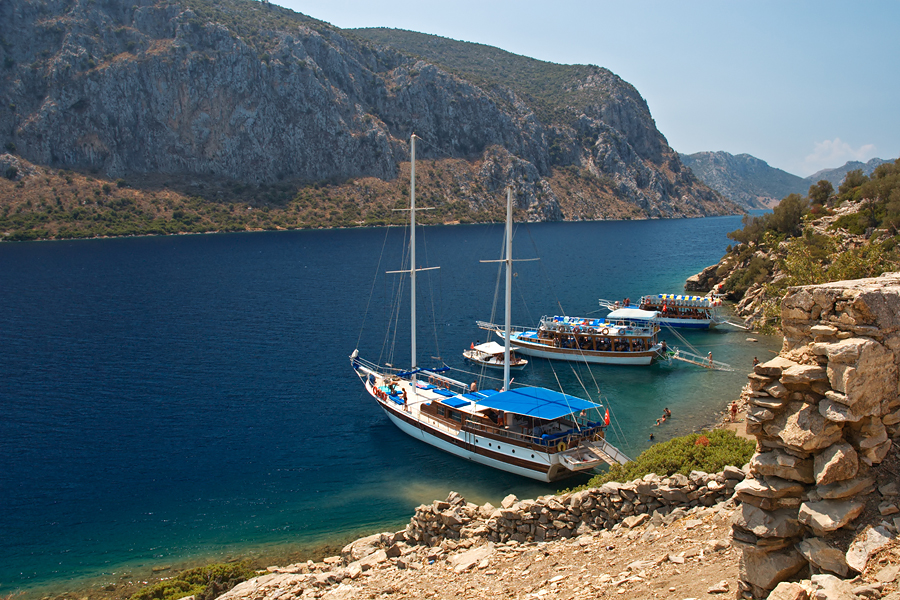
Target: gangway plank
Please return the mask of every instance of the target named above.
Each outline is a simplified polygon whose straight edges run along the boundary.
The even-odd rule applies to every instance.
[[[608,443],[604,438],[591,443],[587,450],[611,466],[618,465],[623,465],[632,460],[610,443]]]
[[[669,358],[713,370],[732,372],[735,370],[728,364],[720,361],[716,361],[700,355],[685,351],[676,348],[673,352],[669,354]]]

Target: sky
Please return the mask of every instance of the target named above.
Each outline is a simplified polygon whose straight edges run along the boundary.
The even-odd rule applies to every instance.
[[[635,87],[646,100],[658,128],[677,152],[724,151],[734,154],[748,153],[792,174],[806,177],[821,169],[838,167],[851,160],[894,159],[900,154],[900,0],[875,0],[861,3],[795,0],[617,0],[568,1],[526,0],[458,0],[438,2],[427,0],[272,0],[282,6],[342,28],[393,27],[490,45],[513,53],[562,64],[591,64],[605,67]]]

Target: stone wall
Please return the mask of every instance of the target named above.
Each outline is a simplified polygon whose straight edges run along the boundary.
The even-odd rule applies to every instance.
[[[409,543],[435,546],[446,540],[455,540],[479,537],[494,542],[538,542],[571,537],[599,529],[611,529],[621,522],[629,528],[639,525],[654,513],[669,516],[697,506],[712,506],[731,497],[737,485],[746,475],[736,467],[727,467],[722,473],[712,474],[696,471],[687,476],[677,474],[665,478],[652,474],[625,484],[612,482],[596,488],[555,496],[546,496],[533,500],[519,500],[513,496],[506,497],[498,509],[488,504],[481,506],[465,502],[461,496],[453,494],[446,500],[419,506],[405,531],[405,538]]]
[[[741,578],[746,591],[763,598],[781,581],[807,573],[833,573],[843,577],[863,568],[844,547],[848,536],[844,535],[866,508],[867,494],[877,493],[878,510],[884,517],[896,512],[897,481],[876,481],[873,469],[887,457],[900,428],[900,273],[891,273],[877,278],[838,282],[790,289],[782,304],[784,343],[780,356],[756,366],[742,395],[748,405],[747,432],[757,437],[757,451],[749,464],[749,476],[735,488],[736,499],[743,503],[733,518],[733,541],[742,549]],[[874,536],[890,537],[891,531],[876,529]]]

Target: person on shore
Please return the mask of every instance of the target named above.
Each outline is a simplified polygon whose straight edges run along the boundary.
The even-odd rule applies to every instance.
[[[759,361],[757,357],[754,357],[753,360],[753,365],[754,367],[758,365],[759,363]]]
[[[731,421],[731,422],[735,422],[736,421],[737,409],[738,411],[736,402],[732,402],[730,407]]]

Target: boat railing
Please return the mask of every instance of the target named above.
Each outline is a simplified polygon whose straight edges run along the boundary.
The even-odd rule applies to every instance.
[[[518,432],[502,427],[477,422],[470,420],[467,423],[467,429],[487,433],[520,441],[529,444],[545,448],[549,451],[554,448],[558,448],[561,442],[566,444],[566,448],[572,448],[584,441],[591,441],[599,439],[599,435],[603,430],[603,426],[584,427],[556,433],[537,436]]]

